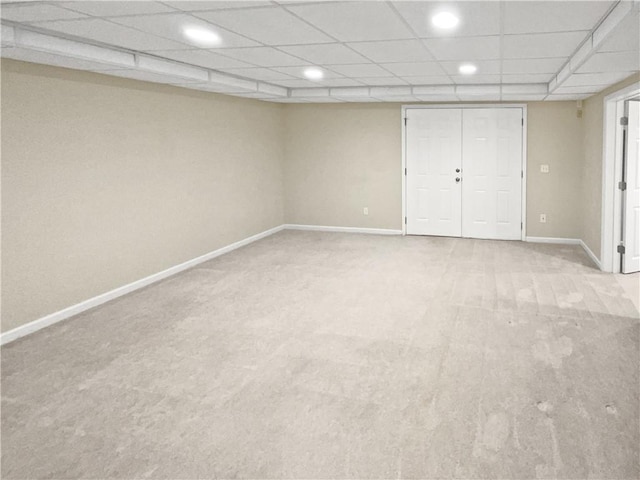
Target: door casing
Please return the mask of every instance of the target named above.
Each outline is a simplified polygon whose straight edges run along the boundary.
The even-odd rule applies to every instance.
[[[456,109],[473,108],[521,108],[523,115],[522,161],[522,171],[523,173],[521,195],[522,195],[521,204],[521,213],[522,223],[521,240],[525,242],[526,236],[526,208],[527,166],[527,105],[515,103],[487,104],[457,104],[410,105],[403,105],[401,109],[402,145],[402,166],[401,170],[402,186],[402,215],[401,219],[402,231],[402,235],[407,235],[407,230],[405,221],[407,210],[407,185],[405,172],[407,167],[406,158],[406,112],[410,109],[437,109],[452,108]]]

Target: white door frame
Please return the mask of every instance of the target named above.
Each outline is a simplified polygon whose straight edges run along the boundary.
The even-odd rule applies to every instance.
[[[620,273],[620,264],[616,246],[621,243],[622,200],[622,193],[617,187],[617,183],[622,180],[622,129],[619,124],[619,118],[624,116],[624,101],[640,95],[640,81],[608,95],[604,99],[603,138],[602,185],[602,206],[601,243],[600,262],[602,271],[616,273]]]
[[[510,104],[506,103],[494,104],[471,104],[463,103],[457,104],[452,104],[409,105],[403,105],[401,109],[402,149],[402,167],[401,171],[402,185],[402,216],[401,220],[402,228],[402,235],[406,235],[406,200],[407,196],[406,185],[406,116],[407,110],[414,109],[473,108],[522,108],[523,114],[522,162],[522,169],[523,175],[522,179],[521,200],[521,207],[522,211],[521,216],[522,225],[521,240],[525,242],[526,234],[526,205],[527,165],[527,104]]]

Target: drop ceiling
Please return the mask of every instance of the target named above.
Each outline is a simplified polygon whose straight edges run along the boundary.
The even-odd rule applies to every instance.
[[[596,93],[640,70],[639,1],[469,1],[444,3],[423,1],[155,1],[20,1],[1,2],[3,57],[203,90],[279,102],[384,102],[498,100],[512,101],[581,99]],[[186,38],[183,31],[186,26],[203,28],[215,32],[222,42],[214,47],[199,47]],[[461,21],[453,31],[440,31],[431,24],[430,18],[443,7],[454,13]],[[314,82],[304,77],[305,68],[318,67],[324,72],[324,79]],[[457,70],[462,62],[475,64],[477,71],[474,75],[460,75]]]

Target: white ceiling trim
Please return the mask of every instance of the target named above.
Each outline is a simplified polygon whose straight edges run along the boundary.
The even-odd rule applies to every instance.
[[[614,6],[608,14],[591,32],[585,41],[578,48],[556,75],[552,79],[549,83],[548,88],[549,94],[552,94],[565,82],[590,58],[597,53],[599,47],[624,19],[629,15],[638,11],[638,2],[625,0],[621,0]]]

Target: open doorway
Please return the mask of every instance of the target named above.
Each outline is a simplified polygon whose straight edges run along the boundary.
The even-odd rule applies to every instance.
[[[634,273],[640,271],[640,84],[635,84],[604,98],[604,151],[603,174],[602,248],[601,257],[603,270],[616,273]]]

